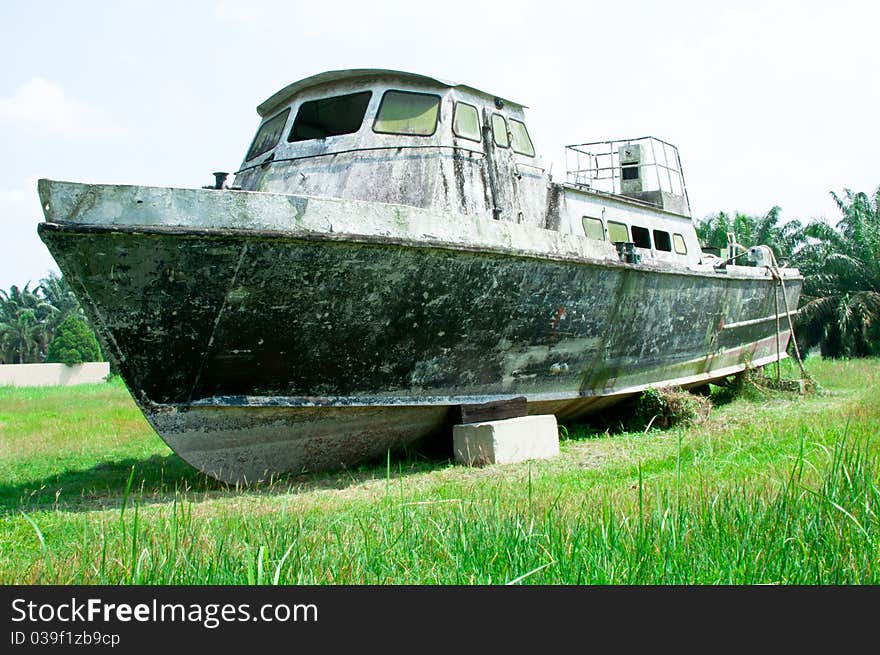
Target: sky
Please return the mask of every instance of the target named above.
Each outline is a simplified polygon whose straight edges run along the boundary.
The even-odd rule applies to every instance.
[[[784,220],[839,219],[829,191],[873,191],[880,183],[880,86],[876,83],[880,54],[876,39],[880,3],[860,1],[739,2],[610,0],[504,2],[442,1],[307,2],[272,0],[120,1],[0,0],[0,229],[0,288],[37,281],[58,268],[35,231],[42,217],[35,186],[39,177],[84,182],[197,187],[213,182],[212,171],[236,171],[260,121],[254,107],[288,83],[329,69],[384,68],[416,72],[472,86],[526,104],[527,123],[537,150],[556,179],[564,178],[565,144],[652,135],[677,145],[681,155],[693,214],[697,219],[718,211],[762,214],[779,204]]]

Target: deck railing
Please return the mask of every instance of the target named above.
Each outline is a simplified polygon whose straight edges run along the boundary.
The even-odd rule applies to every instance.
[[[594,191],[636,197],[648,192],[659,191],[683,197],[689,209],[689,202],[679,154],[676,147],[655,137],[648,136],[632,139],[623,139],[570,145],[566,147],[567,183]]]

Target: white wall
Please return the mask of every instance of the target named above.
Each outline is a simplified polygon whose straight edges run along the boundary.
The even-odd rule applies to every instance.
[[[43,364],[28,364],[0,365],[0,386],[52,386],[59,385],[66,386],[102,382],[109,374],[109,362],[90,362],[71,366],[53,363]]]

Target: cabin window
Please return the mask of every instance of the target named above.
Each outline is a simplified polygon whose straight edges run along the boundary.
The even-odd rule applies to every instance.
[[[510,119],[511,143],[513,151],[533,158],[535,154],[534,148],[529,136],[525,125],[520,121],[514,119]]]
[[[383,96],[373,127],[374,132],[383,133],[422,136],[430,136],[435,133],[439,115],[440,97],[436,95],[410,92],[388,90]]]
[[[673,239],[674,249],[677,254],[683,255],[687,254],[687,249],[685,241],[682,235],[677,233],[673,235]]]
[[[587,238],[598,240],[604,240],[605,237],[604,232],[604,228],[601,219],[591,217],[587,216],[583,216],[582,220],[585,234]]]
[[[479,142],[481,141],[481,135],[478,111],[476,107],[462,102],[456,102],[455,107],[453,125],[453,131],[455,135],[463,138]]]
[[[658,250],[668,252],[672,251],[672,247],[669,233],[661,230],[654,230],[653,235],[655,247]]]
[[[629,242],[629,235],[627,225],[625,224],[613,221],[608,221],[608,231],[609,239],[612,243],[625,242]]]
[[[320,99],[301,103],[288,138],[288,142],[304,141],[357,132],[361,127],[372,93],[367,91]]]
[[[622,180],[626,181],[639,179],[639,170],[637,164],[626,164],[622,166],[621,175]]]
[[[289,108],[264,123],[259,129],[256,135],[246,158],[246,160],[250,160],[269,151],[275,147],[279,141],[290,112]]]
[[[497,146],[504,148],[509,147],[509,139],[506,122],[503,116],[499,114],[492,114],[492,128],[494,141]]]
[[[648,229],[638,226],[632,226],[631,230],[632,234],[632,240],[636,247],[650,249],[651,247],[650,233]]]

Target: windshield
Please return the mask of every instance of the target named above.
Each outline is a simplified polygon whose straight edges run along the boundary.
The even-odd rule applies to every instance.
[[[267,152],[276,146],[280,138],[290,112],[289,108],[262,124],[256,135],[246,158],[248,160],[252,159]]]

